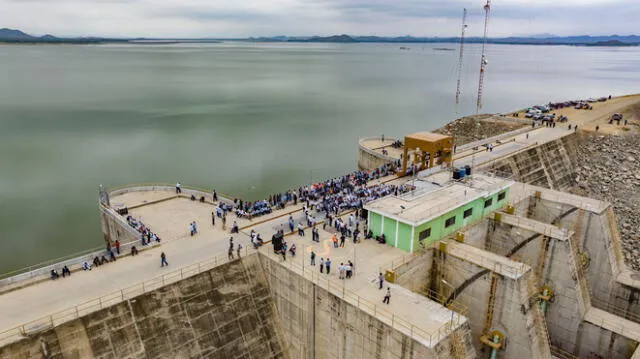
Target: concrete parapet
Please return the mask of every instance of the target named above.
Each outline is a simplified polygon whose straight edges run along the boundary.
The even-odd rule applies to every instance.
[[[396,157],[384,155],[380,152],[375,151],[374,148],[369,145],[370,142],[379,140],[382,147],[386,144],[382,142],[381,137],[367,137],[359,140],[358,165],[359,168],[363,170],[372,170],[392,161],[399,159],[399,156]],[[386,138],[385,141],[390,143],[392,143],[397,139],[391,138]]]

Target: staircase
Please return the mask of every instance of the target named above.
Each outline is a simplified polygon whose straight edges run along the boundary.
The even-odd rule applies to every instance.
[[[485,321],[485,325],[483,330],[483,334],[489,334],[493,325],[493,319],[495,306],[497,285],[498,285],[499,275],[493,272],[491,279],[490,291]]]
[[[526,293],[527,299],[530,305],[536,336],[537,334],[539,349],[541,354],[549,353],[551,349],[549,335],[546,320],[543,312],[537,301],[539,290],[536,286],[538,280],[535,276],[531,274],[527,276],[527,284],[528,292]]]
[[[464,328],[460,328],[452,333],[452,345],[453,357],[456,359],[467,359],[473,357],[467,349],[471,344],[471,337],[470,330]]]
[[[588,282],[584,273],[581,259],[581,255],[579,250],[580,246],[580,240],[584,218],[584,210],[580,209],[577,214],[576,221],[573,230],[573,234],[567,242],[570,252],[568,258],[570,263],[570,267],[573,279],[577,281],[578,287],[576,291],[576,297],[578,301],[581,316],[585,315],[587,310],[591,307]]]

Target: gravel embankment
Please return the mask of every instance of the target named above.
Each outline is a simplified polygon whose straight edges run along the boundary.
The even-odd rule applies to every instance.
[[[583,135],[577,150],[576,183],[579,190],[589,197],[606,200],[613,205],[622,241],[622,249],[626,262],[633,270],[640,271],[640,134],[627,134],[618,136]]]
[[[446,135],[453,136],[457,145],[461,145],[478,140],[494,136],[503,133],[515,130],[529,124],[521,123],[500,121],[500,117],[492,115],[477,115],[464,117],[453,121],[441,128],[434,131],[434,132]]]

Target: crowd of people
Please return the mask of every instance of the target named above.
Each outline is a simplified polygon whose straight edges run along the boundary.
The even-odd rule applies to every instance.
[[[144,247],[152,242],[159,242],[162,240],[153,232],[141,221],[136,219],[133,216],[129,215],[126,218],[127,223],[133,228],[137,230],[140,233],[141,243]],[[118,253],[119,255],[119,248]]]
[[[325,213],[325,225],[334,226],[340,234],[340,242],[343,247],[346,236],[352,237],[355,244],[359,240],[360,230],[360,219],[350,214],[347,223],[338,217],[344,211],[362,208],[368,202],[392,194],[399,195],[412,189],[410,185],[390,185],[381,183],[367,188],[369,182],[393,174],[400,165],[399,160],[368,171],[358,170],[342,176],[268,196],[266,199],[253,202],[235,198],[233,204],[218,200],[216,191],[212,191],[213,201],[219,201],[212,215],[212,221],[215,226],[215,217],[221,218],[225,229],[227,212],[233,212],[239,218],[252,218],[270,213],[275,209],[282,209],[289,205],[296,205],[300,202],[306,202],[303,209],[307,223],[300,222],[296,225],[291,216],[289,220],[289,228],[292,233],[296,227],[300,236],[305,236],[305,228],[310,227],[313,242],[319,242],[320,233],[316,225],[317,219],[309,211],[315,209],[317,213]],[[127,214],[126,222],[139,233],[142,246],[161,241],[160,237],[149,229],[143,222]],[[104,254],[95,256],[92,262],[85,261],[81,267],[85,270],[90,270],[95,267],[116,261],[116,254],[120,256],[120,242],[116,240],[114,249],[109,244]],[[277,253],[296,255],[296,244],[289,245],[283,241]],[[259,233],[252,230],[250,235],[252,244],[256,249],[265,243]],[[194,221],[189,224],[189,232],[192,237],[198,233],[197,223]],[[329,273],[331,264],[328,257],[326,261],[321,259],[321,266]],[[72,274],[66,264],[62,269],[62,278]],[[52,280],[61,277],[56,269],[51,269]],[[239,233],[238,224],[234,221],[231,229],[232,233]],[[182,184],[176,183],[176,193],[182,194]],[[131,246],[131,256],[139,254],[136,246]],[[371,231],[367,231],[365,223],[365,238],[372,238]],[[349,271],[345,269],[345,279],[350,277]],[[197,201],[196,195],[191,195],[191,199]],[[163,265],[167,265],[165,256],[163,256]],[[200,196],[200,202],[204,202],[204,196]],[[231,248],[229,257],[233,256]],[[349,264],[343,266],[348,268]]]

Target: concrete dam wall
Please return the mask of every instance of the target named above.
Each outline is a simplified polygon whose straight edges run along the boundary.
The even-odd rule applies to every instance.
[[[363,359],[376,358],[380,359],[421,358],[464,358],[473,357],[474,352],[471,343],[469,323],[466,323],[447,337],[432,346],[425,345],[419,341],[391,327],[374,316],[367,313],[296,273],[264,256],[261,256],[283,329],[284,337],[292,358],[324,358]]]
[[[481,169],[490,171],[500,175],[510,177],[514,180],[521,182],[557,190],[566,189],[572,186],[575,175],[573,159],[578,138],[576,134],[571,134],[560,139],[548,142],[543,144],[530,147],[498,161],[482,165]]]
[[[287,358],[286,351],[280,336],[278,320],[265,276],[261,268],[258,255],[254,254],[237,261],[230,262],[213,269],[126,301],[36,334],[0,349],[0,359],[32,358],[187,358]]]
[[[338,296],[261,253],[253,253],[238,260],[228,262],[203,272],[74,319],[43,326],[41,330],[33,329],[25,333],[24,337],[0,348],[0,359],[63,358],[135,359],[150,358],[260,358],[340,358],[351,359],[468,358],[474,355],[468,322],[431,343],[418,336],[418,332],[405,332]]]

